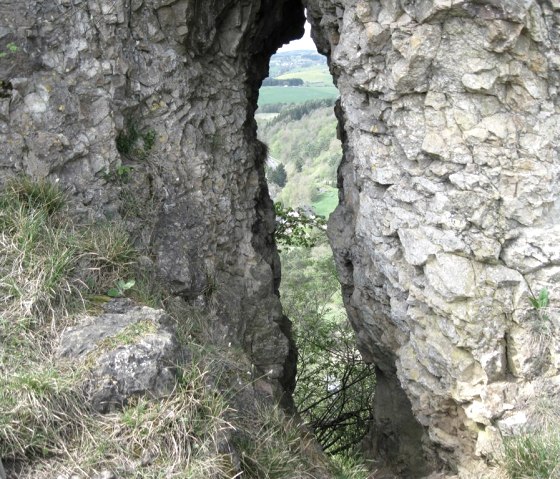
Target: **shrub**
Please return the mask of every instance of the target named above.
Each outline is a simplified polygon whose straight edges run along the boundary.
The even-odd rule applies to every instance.
[[[364,362],[356,348],[354,334],[349,325],[342,304],[334,262],[327,245],[319,244],[310,249],[292,247],[282,251],[283,277],[281,292],[285,313],[292,319],[295,340],[298,347],[298,370],[294,399],[298,410],[306,422],[312,429],[324,450],[329,454],[349,458],[358,452],[361,441],[367,432],[372,418],[372,403],[375,386],[374,367]]]

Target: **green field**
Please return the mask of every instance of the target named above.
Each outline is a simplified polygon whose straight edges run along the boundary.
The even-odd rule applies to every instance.
[[[270,87],[261,87],[259,94],[259,106],[270,104],[283,103],[303,103],[310,100],[314,100],[330,98],[335,98],[339,95],[337,88],[333,86],[311,86],[291,87],[274,86]]]
[[[314,209],[317,214],[326,218],[332,213],[338,204],[338,190],[334,188],[329,188],[328,190],[321,194],[317,200],[312,205]]]
[[[291,72],[277,77],[277,79],[283,80],[284,79],[298,78],[302,79],[306,83],[311,85],[308,86],[333,86],[333,81],[329,71],[327,67],[315,67],[313,68]]]

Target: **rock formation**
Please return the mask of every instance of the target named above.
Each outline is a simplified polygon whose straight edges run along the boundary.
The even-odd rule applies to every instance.
[[[443,465],[470,477],[485,460],[499,454],[500,435],[524,424],[540,394],[558,396],[558,340],[551,339],[555,318],[543,318],[529,308],[528,296],[546,287],[557,300],[559,212],[559,41],[560,3],[510,0],[347,1],[309,0],[307,4],[317,45],[330,59],[330,66],[341,94],[339,113],[346,157],[339,170],[340,204],[328,227],[341,276],[346,305],[363,353],[377,365],[379,378],[372,449],[398,466],[405,478]],[[543,342],[542,327],[548,338]]]
[[[58,182],[70,193],[76,214],[94,221],[123,220],[174,293],[189,300],[211,301],[219,312],[218,336],[242,345],[260,373],[268,375],[278,397],[293,384],[294,350],[277,294],[280,271],[273,239],[274,217],[263,174],[264,149],[256,140],[255,110],[259,84],[266,75],[268,59],[275,49],[303,32],[303,6],[307,7],[316,43],[328,59],[342,98],[337,109],[345,154],[339,171],[340,205],[330,222],[329,233],[341,275],[346,305],[362,351],[378,368],[377,414],[370,446],[404,477],[417,477],[443,467],[466,476],[496,455],[501,436],[526,423],[537,394],[558,395],[560,358],[555,319],[529,310],[528,295],[546,286],[552,298],[558,298],[558,216],[559,46],[560,4],[553,0],[302,0],[171,0],[4,0],[0,5],[0,180],[21,173]]]
[[[266,155],[256,138],[254,116],[259,85],[266,76],[269,56],[282,44],[303,33],[303,7],[296,1],[231,1],[153,0],[21,1],[11,0],[0,3],[1,98],[0,103],[1,179],[20,173],[61,183],[72,197],[77,213],[100,222],[123,218],[174,293],[188,299],[212,297],[222,316],[220,331],[224,341],[242,343],[260,372],[276,383],[276,393],[292,388],[295,360],[288,321],[283,315],[278,297],[279,263],[273,240],[274,214],[265,183],[263,164]]]
[[[79,325],[67,328],[62,335],[58,349],[58,357],[71,358],[77,365],[81,362],[88,367],[89,372],[83,386],[86,397],[93,409],[102,413],[120,409],[133,397],[146,396],[156,398],[162,398],[170,395],[176,387],[176,368],[188,361],[188,353],[186,345],[178,346],[172,320],[161,310],[137,306],[129,299],[115,299],[105,305],[103,315],[82,318]]]

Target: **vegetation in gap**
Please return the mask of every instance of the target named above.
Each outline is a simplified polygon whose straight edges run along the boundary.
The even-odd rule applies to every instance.
[[[259,134],[262,140],[268,144],[271,158],[268,174],[269,179],[274,168],[271,162],[275,161],[284,166],[287,174],[286,184],[280,189],[271,189],[275,201],[279,201],[288,207],[297,208],[315,208],[316,213],[326,216],[333,210],[339,200],[336,188],[336,173],[342,154],[340,143],[336,136],[336,120],[333,114],[332,106],[326,106],[321,102],[313,102],[285,109],[276,118],[261,123]]]
[[[365,479],[369,473],[360,456],[360,444],[369,427],[375,383],[374,371],[372,365],[365,364],[356,348],[354,335],[347,321],[331,251],[325,238],[326,217],[333,211],[338,201],[335,185],[336,171],[341,158],[340,142],[336,138],[336,120],[333,113],[334,99],[315,100],[297,104],[289,104],[293,94],[286,89],[285,103],[262,105],[259,112],[267,111],[270,117],[259,117],[259,135],[271,147],[267,175],[275,204],[277,226],[275,235],[281,249],[282,271],[281,296],[284,310],[293,323],[293,330],[298,350],[298,373],[294,399],[299,412],[316,437],[322,447],[331,457],[334,477],[342,479]],[[327,68],[305,65],[302,71],[282,71],[282,78],[296,78],[300,75],[308,82],[332,82]],[[287,172],[285,184],[276,180],[280,166]],[[308,61],[296,54],[295,63]],[[273,58],[271,70],[275,70]]]
[[[361,441],[368,430],[372,415],[372,402],[375,386],[374,366],[365,363],[356,347],[354,334],[347,321],[332,255],[324,237],[321,237],[314,248],[286,247],[282,249],[283,280],[281,286],[282,302],[286,313],[293,321],[294,334],[298,348],[298,373],[294,398],[299,412],[314,432],[323,449],[331,455],[349,457],[359,453]]]
[[[318,239],[318,231],[324,231],[326,227],[326,222],[324,218],[313,215],[309,215],[300,209],[286,208],[280,203],[275,203],[276,223],[276,227],[275,236],[278,243],[282,245],[305,247],[310,247],[315,245]]]

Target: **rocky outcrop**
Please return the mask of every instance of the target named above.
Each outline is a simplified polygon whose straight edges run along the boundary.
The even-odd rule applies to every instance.
[[[153,258],[160,274],[174,294],[190,299],[209,300],[221,311],[221,341],[242,344],[261,374],[270,377],[278,395],[292,387],[295,357],[287,319],[283,316],[277,293],[280,271],[273,238],[274,214],[267,192],[263,169],[266,153],[256,139],[256,125],[253,118],[260,81],[267,75],[268,58],[278,46],[303,32],[303,7],[296,0],[237,1],[149,0],[25,1],[7,0],[0,4],[0,82],[0,141],[4,147],[0,160],[0,180],[22,173],[60,183],[70,193],[76,213],[99,222],[124,220],[140,246]]]
[[[328,226],[349,312],[362,352],[378,366],[375,424],[371,437],[372,449],[405,477],[419,476],[443,467],[466,476],[484,467],[497,451],[501,436],[526,423],[536,391],[558,396],[560,356],[554,315],[528,309],[527,296],[545,287],[557,299],[559,215],[558,103],[560,6],[553,0],[304,0],[319,49],[327,55],[342,98],[338,110],[345,155],[339,173],[341,203]],[[71,1],[7,0],[0,3],[0,142],[0,179],[23,173],[61,183],[72,197],[75,213],[97,221],[124,221],[176,296],[211,303],[221,319],[215,337],[242,345],[260,375],[268,376],[278,397],[292,387],[295,352],[277,294],[279,266],[273,239],[274,217],[262,171],[266,150],[257,141],[254,114],[259,83],[266,74],[268,58],[279,45],[303,32],[303,7],[298,0],[103,0]]]
[[[397,467],[403,477],[413,477],[443,465],[468,477],[484,472],[486,462],[499,454],[500,435],[512,433],[507,424],[524,422],[539,390],[558,398],[559,386],[557,321],[529,308],[528,296],[544,287],[557,300],[558,258],[553,245],[558,244],[560,162],[558,157],[560,53],[558,48],[559,4],[547,1],[349,1],[307,0],[315,41],[327,56],[341,95],[339,114],[342,126],[345,156],[339,171],[340,205],[329,224],[329,233],[341,275],[347,308],[363,354],[377,365],[379,378],[372,449]]]

